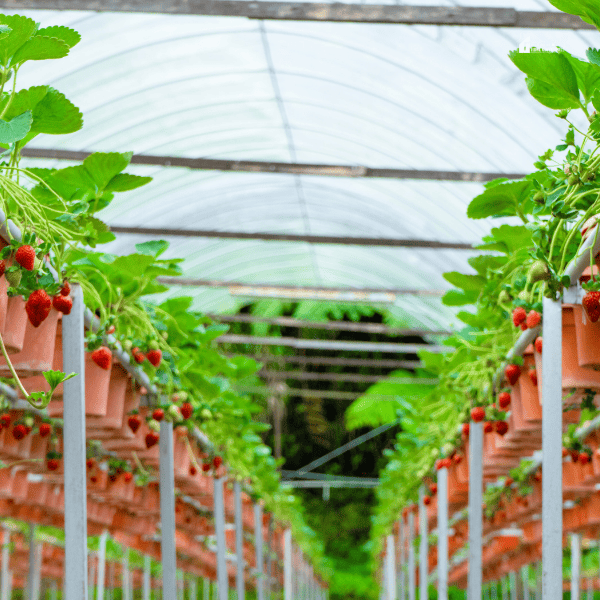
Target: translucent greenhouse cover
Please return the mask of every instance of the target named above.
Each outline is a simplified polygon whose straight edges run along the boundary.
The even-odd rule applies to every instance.
[[[521,44],[550,48],[558,45],[578,55],[599,42],[596,32],[457,27],[259,21],[240,18],[28,10],[20,12],[46,25],[65,24],[81,32],[82,41],[66,59],[27,65],[20,74],[20,87],[50,83],[81,108],[85,120],[83,130],[63,138],[39,135],[34,146],[85,151],[131,151],[141,154],[245,160],[341,164],[410,169],[465,171],[527,172],[538,155],[559,142],[565,124],[528,96],[523,78],[506,55]],[[369,179],[187,170],[181,168],[132,166],[131,172],[155,177],[151,185],[120,195],[99,215],[113,226],[422,239],[475,243],[498,222],[467,220],[466,205],[483,187],[474,183]],[[391,248],[172,237],[169,256],[184,257],[184,277],[258,283],[325,286],[443,290],[449,287],[441,275],[450,270],[470,271],[467,261],[471,251]],[[440,298],[405,295],[397,298],[394,311],[412,324],[443,328],[455,322],[453,309],[442,306]],[[193,295],[198,309],[229,312],[241,303],[225,289],[174,287],[172,293]],[[470,5],[509,6],[524,10],[550,10],[542,1],[477,0]],[[117,253],[132,252],[143,236],[122,234],[106,250]],[[27,160],[30,165],[67,165],[47,160]]]

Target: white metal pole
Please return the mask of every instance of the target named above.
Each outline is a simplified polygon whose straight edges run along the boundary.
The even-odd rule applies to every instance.
[[[562,301],[543,298],[543,326],[544,348],[542,355],[543,376],[542,381],[542,448],[543,452],[542,461],[542,532],[543,598],[562,598],[563,593],[562,580],[562,555],[563,513],[562,486],[555,483],[562,481],[562,306]]]
[[[292,589],[292,534],[291,529],[286,529],[284,535],[284,600],[293,600]]]
[[[501,579],[501,590],[502,600],[509,600],[509,583],[506,576]]]
[[[11,576],[9,572],[9,566],[10,556],[9,552],[10,548],[10,531],[4,526],[3,531],[2,560],[2,567],[1,588],[0,592],[1,600],[9,600],[9,580]]]
[[[219,600],[228,600],[228,577],[226,559],[225,517],[224,508],[224,478],[215,478],[214,483],[214,507],[215,529],[217,545],[217,578],[218,584]]]
[[[99,540],[98,559],[98,568],[97,591],[97,600],[104,600],[104,594],[106,574],[106,550],[108,531],[104,530],[100,536]]]
[[[91,590],[91,594],[90,594],[93,599],[94,595],[94,588],[96,584],[96,560],[97,553],[91,552],[88,554],[89,560],[89,567],[88,584]]]
[[[571,536],[571,600],[580,600],[581,574],[581,534],[573,533]]]
[[[416,577],[415,554],[415,549],[414,545],[415,539],[415,517],[413,511],[411,510],[408,517],[409,525],[409,535],[408,558],[408,594],[409,600],[416,600]]]
[[[243,519],[241,495],[241,483],[237,479],[234,483],[235,526],[236,536],[236,557],[237,561],[236,565],[237,573],[236,578],[237,600],[244,600],[245,596],[244,565],[243,540]]]
[[[387,538],[386,561],[386,576],[387,600],[396,600],[396,573],[395,544],[393,535],[388,535]]]
[[[63,405],[64,484],[65,524],[65,600],[88,600],[87,565],[87,513],[86,468],[85,387],[84,309],[83,295],[80,285],[75,283],[70,286],[73,305],[70,315],[64,315],[62,319],[63,353],[63,367],[65,374],[77,373],[77,376],[64,382]]]
[[[419,599],[423,600],[428,598],[428,546],[427,515],[427,510],[423,500],[425,495],[424,485],[419,488],[419,532],[420,536],[419,553]]]
[[[56,580],[52,580],[50,587],[50,600],[58,600],[58,584]]]
[[[27,600],[38,600],[36,597],[35,587],[37,562],[37,545],[35,537],[36,531],[36,527],[33,523],[29,523],[29,541],[28,539],[29,546],[28,569],[27,590]]]
[[[517,587],[517,575],[515,571],[511,571],[509,575],[510,598],[510,600],[517,600],[518,596]]]
[[[207,578],[203,578],[203,600],[210,600],[210,582]]]
[[[162,580],[163,598],[173,600],[177,597],[176,566],[175,521],[174,457],[173,442],[173,424],[163,419],[160,423],[159,457],[160,461],[160,499]]]
[[[264,584],[263,573],[264,569],[263,548],[262,512],[262,507],[259,502],[254,505],[255,535],[256,569],[256,592],[257,600],[265,600],[264,591]]]
[[[524,565],[521,569],[521,576],[523,591],[523,600],[530,600],[529,579],[528,565]]]
[[[405,587],[405,571],[406,567],[405,562],[405,529],[404,520],[401,516],[399,520],[399,557],[398,562],[399,566],[398,573],[398,592],[399,600],[406,600]]]
[[[471,421],[469,437],[469,482],[468,501],[469,543],[468,600],[479,600],[482,596],[482,523],[483,469],[483,423]]]
[[[144,555],[143,585],[142,592],[143,600],[150,600],[151,594],[151,557],[148,555]]]
[[[438,508],[438,524],[437,528],[438,536],[438,556],[437,560],[438,566],[438,600],[448,600],[448,574],[449,570],[448,565],[448,536],[449,532],[448,513],[448,470],[444,467],[438,471],[438,478],[437,482],[438,488],[437,494]]]
[[[197,581],[196,576],[192,575],[188,580],[188,600],[198,600],[197,595],[198,597],[197,590]]]
[[[126,548],[124,553],[122,557],[122,594],[123,600],[131,600],[130,591],[130,587],[129,556],[129,548]]]

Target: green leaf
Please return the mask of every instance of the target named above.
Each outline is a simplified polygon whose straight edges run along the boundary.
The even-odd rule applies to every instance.
[[[11,61],[12,66],[21,64],[29,60],[34,60],[57,59],[62,58],[68,54],[70,49],[69,45],[63,41],[56,38],[41,36],[35,36],[18,49]]]
[[[34,121],[32,127],[32,132],[38,133],[55,134],[61,134],[72,133],[79,130],[83,125],[83,118],[81,112],[64,95],[53,88],[49,87],[47,93],[42,100],[38,103],[33,112]]]
[[[152,240],[146,242],[140,243],[135,245],[136,251],[140,254],[152,256],[157,258],[167,250],[169,246],[169,242],[162,240]]]
[[[24,138],[30,130],[32,123],[32,115],[31,111],[27,111],[22,114],[13,118],[9,121],[0,120],[0,143],[5,144],[11,144]]]
[[[37,25],[34,20],[20,15],[4,15],[0,14],[0,24],[10,27],[10,32],[7,36],[0,40],[0,64],[8,66],[10,59],[20,47],[24,45],[29,40],[36,30]]]
[[[579,91],[576,74],[567,57],[564,51],[557,52],[539,51],[525,52],[513,51],[509,55],[514,64],[529,77],[544,82],[553,88],[562,92],[575,101],[579,102]]]
[[[567,13],[579,16],[585,21],[598,27],[600,27],[600,2],[597,0],[549,0],[550,4],[551,4],[560,10]]]
[[[542,81],[527,76],[525,81],[531,96],[543,105],[552,109],[556,109],[579,108],[579,102],[561,90],[557,89]]]
[[[469,275],[456,272],[443,273],[443,277],[454,286],[466,291],[474,291],[479,292],[481,288],[485,285],[486,279],[477,275]]]
[[[104,190],[106,186],[114,177],[128,166],[129,162],[129,155],[114,152],[108,153],[95,152],[89,156],[83,161],[83,165],[87,170],[89,174],[96,184],[98,190]]]
[[[51,389],[54,390],[59,384],[72,378],[78,375],[75,373],[71,373],[67,375],[61,371],[55,370],[51,370],[43,372],[43,374]]]
[[[600,69],[595,65],[575,57],[564,51],[563,54],[568,60],[576,75],[577,83],[579,89],[584,98],[585,104],[589,103],[593,95],[600,87]]]
[[[516,208],[522,204],[528,197],[530,193],[532,184],[526,180],[522,180],[501,184],[485,190],[483,193],[473,199],[468,207],[467,214],[469,218],[478,219],[494,216],[513,216],[517,214]]]
[[[37,31],[36,36],[44,36],[58,39],[63,41],[71,48],[77,44],[78,44],[81,39],[80,34],[74,30],[64,26],[52,26],[43,28]]]
[[[119,173],[112,178],[108,183],[105,188],[106,191],[115,192],[122,192],[132,190],[140,187],[152,181],[152,177],[145,177],[124,173]]]
[[[480,293],[471,291],[469,292],[462,292],[455,290],[449,290],[442,298],[442,303],[447,306],[462,306],[471,304],[475,303]]]

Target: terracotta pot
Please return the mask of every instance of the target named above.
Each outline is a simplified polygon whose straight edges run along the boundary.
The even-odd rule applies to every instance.
[[[86,429],[90,438],[93,434],[93,430],[107,430],[109,434],[119,432],[123,425],[126,390],[129,384],[129,375],[119,364],[114,364],[111,371],[110,377],[107,408],[105,416],[90,416],[86,418]]]
[[[578,304],[573,306],[573,314],[576,337],[578,365],[581,367],[600,370],[600,322],[593,323],[588,319],[584,309]]]
[[[525,421],[533,425],[541,426],[542,418],[542,410],[540,402],[541,396],[541,379],[537,387],[533,384],[529,376],[528,372],[531,367],[535,367],[535,360],[532,354],[524,356],[524,369],[518,381],[521,404]]]
[[[2,336],[7,352],[10,354],[18,353],[23,349],[26,327],[28,319],[25,309],[25,300],[20,296],[15,296],[8,299],[5,326]]]

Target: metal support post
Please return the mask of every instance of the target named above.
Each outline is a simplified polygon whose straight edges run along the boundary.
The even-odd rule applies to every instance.
[[[241,482],[236,480],[234,483],[235,528],[236,534],[235,540],[236,556],[237,561],[236,564],[237,573],[236,578],[237,600],[244,600],[245,596],[244,565],[243,540],[243,520],[241,496]]]
[[[468,503],[469,538],[469,549],[468,559],[469,563],[468,578],[468,600],[479,600],[482,596],[482,523],[483,513],[482,508],[483,486],[483,423],[471,421],[469,437],[469,480]]]
[[[106,550],[108,531],[104,530],[100,536],[99,540],[98,559],[98,568],[97,591],[97,600],[104,600],[104,594],[106,574]]]
[[[272,515],[269,513],[267,532],[267,541],[266,545],[267,549],[266,574],[266,598],[271,599],[272,587],[273,565],[272,554],[274,521]]]
[[[408,596],[409,600],[416,600],[416,577],[415,554],[415,549],[414,545],[415,539],[415,517],[413,511],[411,510],[408,517],[409,525],[408,554]]]
[[[448,560],[449,556],[448,537],[449,532],[448,509],[448,472],[447,468],[443,468],[438,471],[437,485],[438,485],[437,499],[438,503],[438,524],[437,528],[438,536],[438,600],[448,600],[448,575],[449,571]]]
[[[406,569],[405,560],[405,532],[404,519],[401,517],[399,521],[399,530],[398,534],[399,538],[398,542],[399,546],[398,559],[398,594],[399,600],[405,600],[405,567]]]
[[[517,589],[517,576],[515,571],[511,571],[509,575],[510,598],[510,600],[517,600],[518,596]]]
[[[52,580],[51,584],[50,585],[50,600],[58,600],[58,584],[56,580]]]
[[[93,599],[94,593],[94,588],[96,584],[96,577],[97,573],[96,572],[97,566],[96,561],[97,557],[97,553],[93,552],[89,552],[89,565],[88,584],[91,590],[91,596]]]
[[[27,600],[38,600],[36,586],[38,561],[37,558],[37,545],[35,537],[36,531],[36,527],[32,522],[29,526],[29,551],[27,589]]]
[[[144,555],[144,568],[143,572],[142,593],[142,600],[150,600],[151,594],[151,557],[148,555]]]
[[[3,528],[2,560],[2,566],[1,564],[2,571],[0,595],[0,600],[9,600],[9,580],[12,576],[10,574],[9,569],[10,553],[9,554],[10,547],[10,532],[7,528]]]
[[[385,570],[385,575],[387,596],[387,600],[396,600],[396,567],[395,550],[394,535],[388,535],[387,538],[385,562],[386,569]]]
[[[501,579],[501,590],[502,600],[509,600],[509,581],[506,576]]]
[[[83,294],[79,284],[71,284],[71,292],[73,306],[69,315],[64,315],[62,321],[63,351],[63,371],[68,374],[76,372],[77,376],[64,382],[63,405],[64,487],[65,543],[65,600],[88,600],[87,563],[87,505],[86,472],[85,383],[84,310]]]
[[[257,600],[265,600],[263,572],[264,570],[263,547],[262,511],[262,506],[257,502],[254,506],[255,536],[256,568],[256,592]]]
[[[122,596],[123,600],[132,600],[130,594],[130,582],[129,559],[129,548],[126,548],[124,553],[122,557]]]
[[[284,600],[293,600],[292,577],[292,534],[291,529],[286,529],[284,535]]]
[[[160,496],[162,581],[163,597],[174,600],[176,596],[176,556],[175,533],[175,495],[174,482],[173,425],[170,421],[162,420],[160,424],[159,456],[160,460]]]
[[[210,600],[210,582],[207,578],[203,578],[203,600]]]
[[[196,576],[192,575],[188,581],[188,600],[198,600],[197,595],[198,597],[197,590],[197,581]]]
[[[225,517],[224,506],[224,484],[225,478],[214,478],[214,507],[215,529],[217,548],[217,578],[218,584],[219,600],[228,600],[228,577],[226,559]]]
[[[543,333],[545,349],[542,355],[543,376],[542,381],[542,448],[543,452],[542,463],[542,510],[542,534],[543,598],[562,598],[562,561],[563,511],[562,486],[555,483],[562,481],[562,305],[562,299],[556,301],[548,298],[543,298]]]
[[[571,600],[580,600],[581,576],[581,534],[574,533],[570,535],[571,541]]]
[[[529,572],[528,565],[524,565],[521,569],[521,577],[523,592],[523,600],[531,600],[530,596],[529,581]]]
[[[424,600],[428,598],[428,551],[427,510],[423,500],[425,495],[425,489],[422,485],[419,490],[419,534],[420,538],[419,551],[419,596],[420,600]]]

